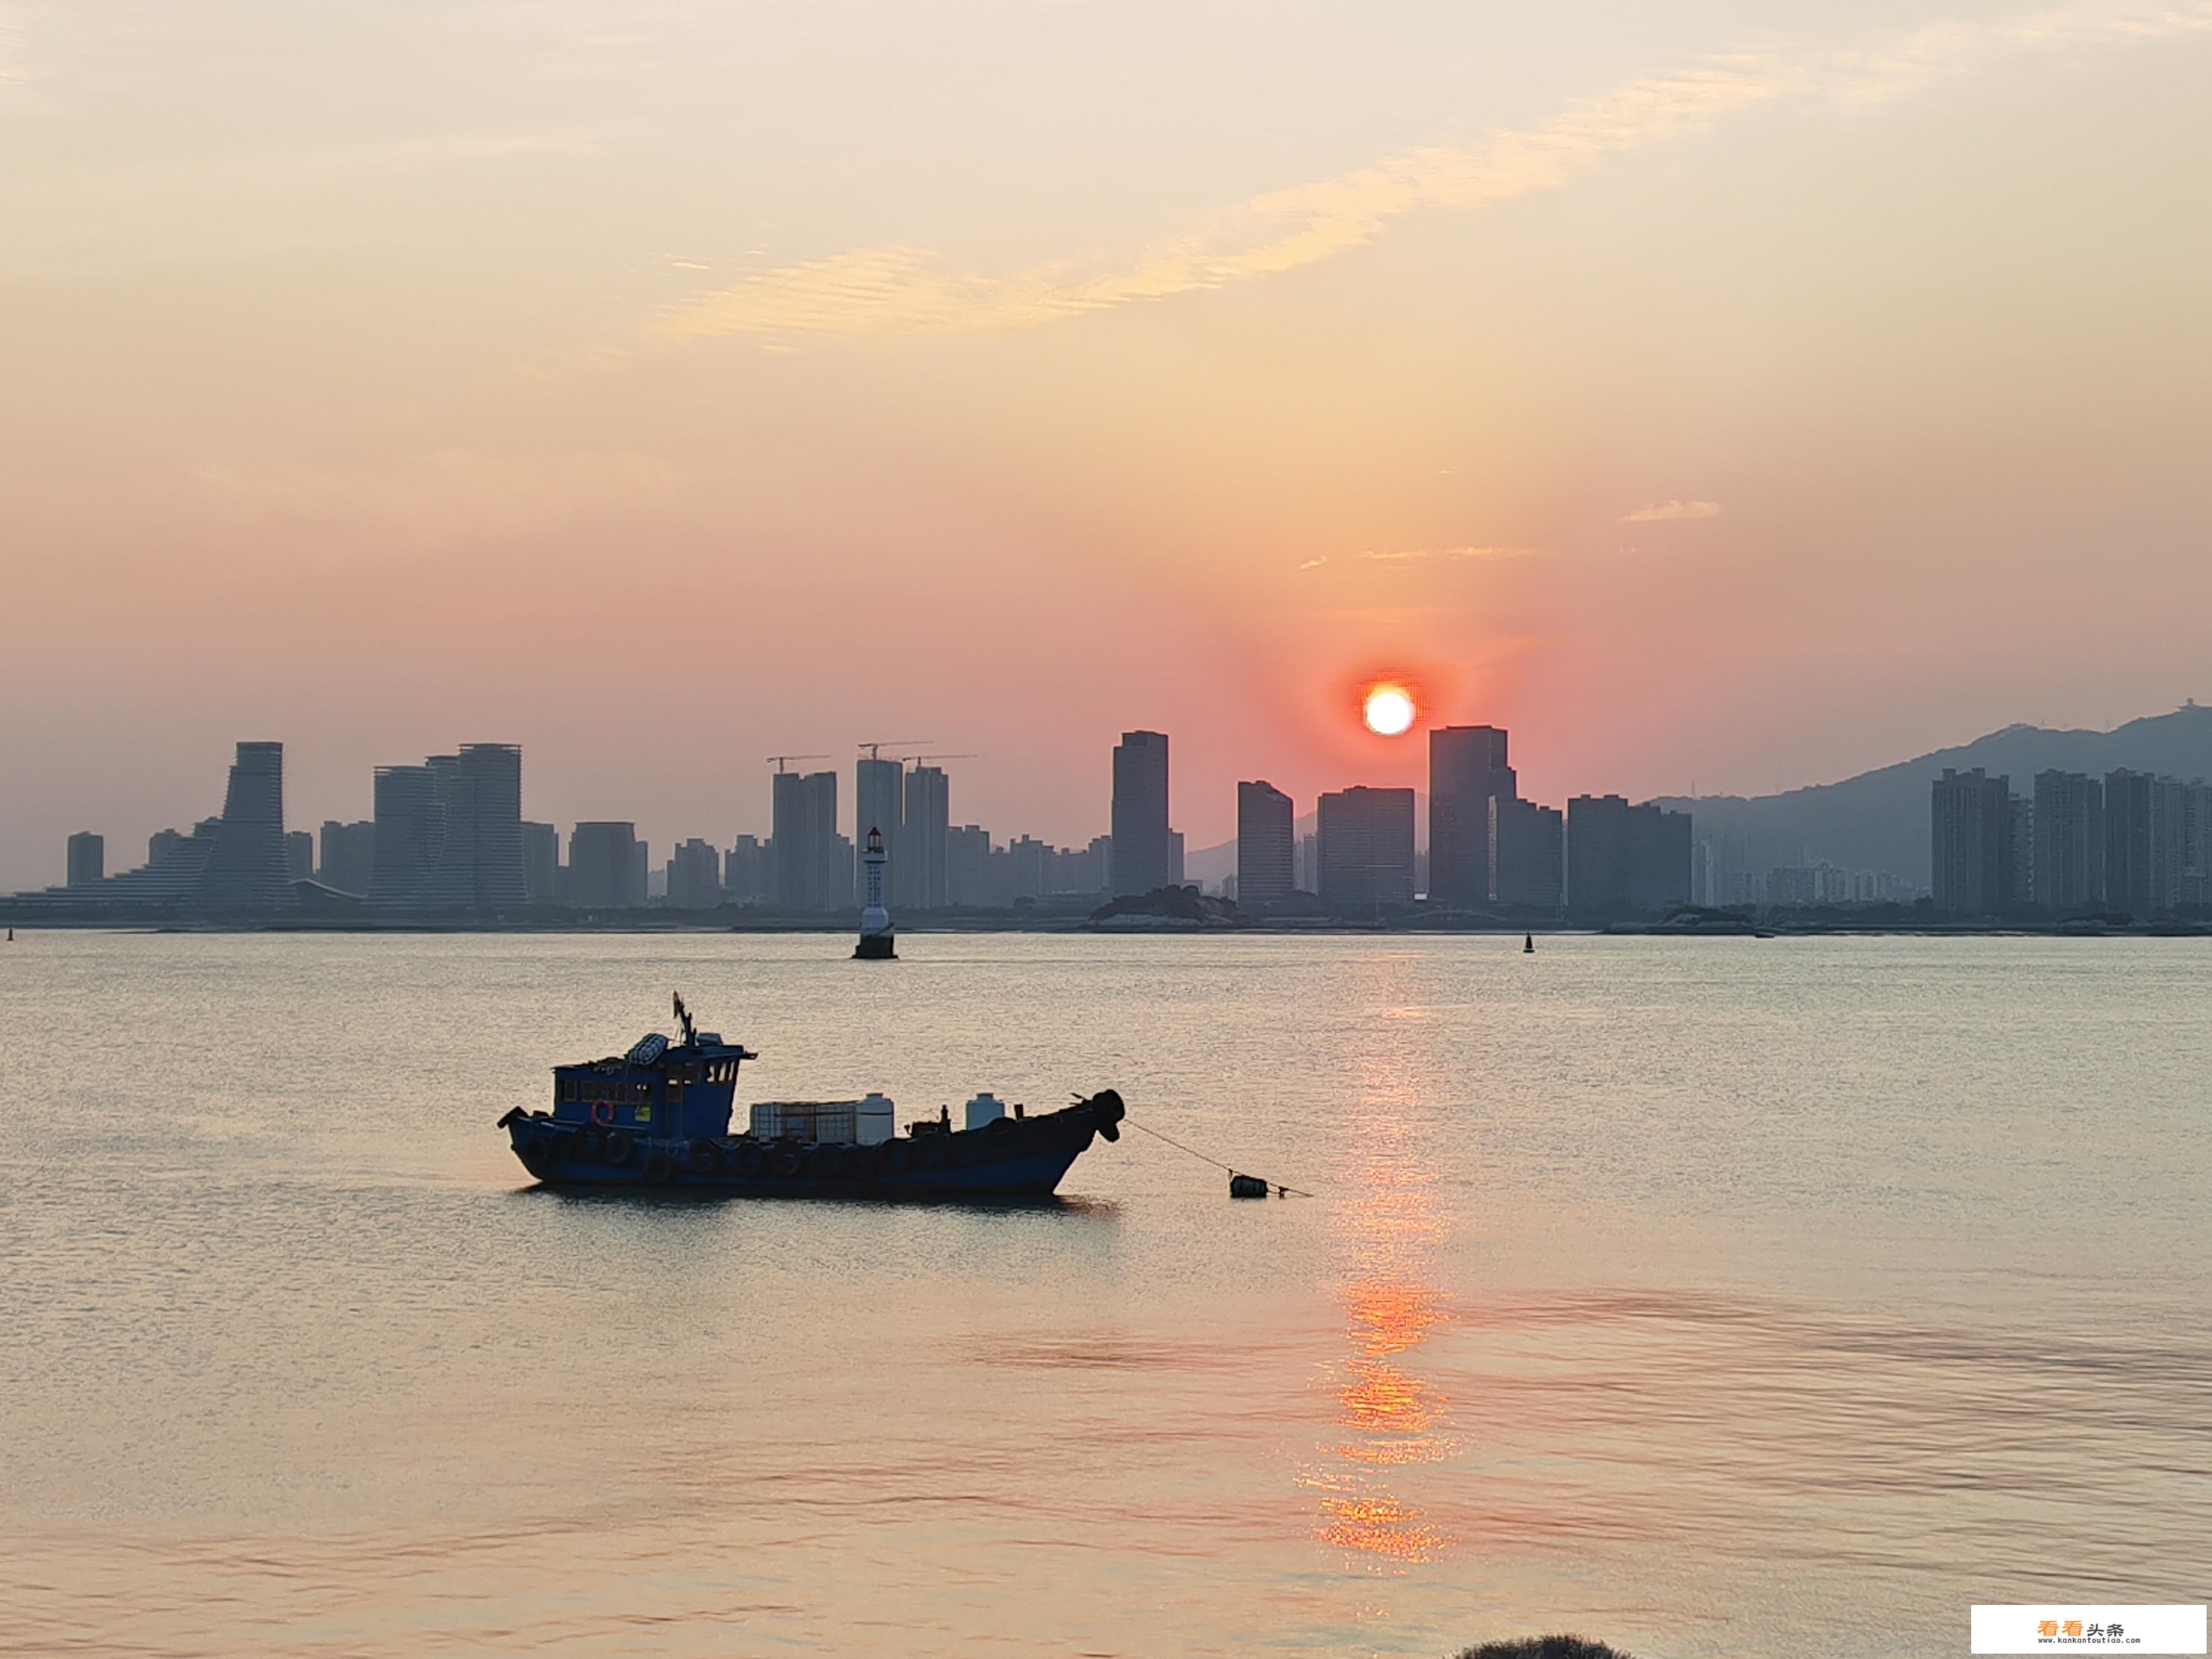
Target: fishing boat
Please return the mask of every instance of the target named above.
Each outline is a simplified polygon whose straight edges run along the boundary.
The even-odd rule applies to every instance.
[[[498,1120],[524,1168],[544,1184],[562,1187],[675,1188],[745,1197],[997,1199],[1048,1196],[1095,1136],[1117,1141],[1126,1108],[1118,1092],[1108,1088],[1055,1111],[1030,1115],[984,1094],[969,1103],[966,1127],[954,1129],[948,1109],[896,1134],[890,1103],[878,1095],[861,1102],[764,1103],[753,1107],[748,1129],[730,1133],[739,1067],[759,1055],[714,1032],[699,1031],[679,995],[673,1001],[679,1036],[649,1034],[620,1055],[554,1068],[550,1109],[513,1109]]]

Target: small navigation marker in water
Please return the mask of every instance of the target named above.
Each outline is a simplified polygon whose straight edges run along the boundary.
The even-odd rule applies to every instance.
[[[1533,933],[1524,933],[1524,954],[1533,954],[1534,949],[1533,940]]]
[[[1267,1198],[1269,1192],[1269,1183],[1262,1178],[1232,1172],[1230,1182],[1230,1194],[1232,1198]]]
[[[889,960],[896,958],[892,926],[884,902],[884,877],[887,860],[879,828],[870,828],[861,859],[865,872],[866,899],[858,939],[853,957],[860,960]]]

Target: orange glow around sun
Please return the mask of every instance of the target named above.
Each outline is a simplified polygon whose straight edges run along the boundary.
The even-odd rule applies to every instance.
[[[1368,730],[1380,736],[1398,737],[1412,729],[1419,712],[1412,690],[1398,682],[1382,682],[1370,686],[1365,692],[1362,705],[1362,717]]]

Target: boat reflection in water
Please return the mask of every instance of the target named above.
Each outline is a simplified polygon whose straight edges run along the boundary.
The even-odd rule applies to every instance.
[[[1435,1252],[1446,1228],[1435,1200],[1436,1170],[1413,1091],[1401,1081],[1371,1073],[1353,1131],[1358,1138],[1346,1164],[1353,1194],[1344,1212],[1342,1297],[1351,1348],[1337,1375],[1338,1426],[1349,1437],[1322,1448],[1327,1461],[1304,1481],[1320,1492],[1322,1540],[1401,1565],[1425,1563],[1438,1556],[1451,1540],[1393,1490],[1392,1470],[1443,1461],[1456,1449],[1447,1431],[1446,1398],[1431,1382],[1408,1367],[1406,1358],[1449,1319],[1442,1291],[1433,1283]]]

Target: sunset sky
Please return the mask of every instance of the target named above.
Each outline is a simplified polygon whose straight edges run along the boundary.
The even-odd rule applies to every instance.
[[[847,778],[857,740],[920,738],[955,751],[954,818],[1077,844],[1103,830],[1115,735],[1146,725],[1174,738],[1176,819],[1195,848],[1233,832],[1235,781],[1264,775],[1291,792],[1419,780],[1425,742],[1364,734],[1356,693],[1386,672],[1419,688],[1427,720],[1507,724],[1527,794],[1760,792],[1840,776],[2018,720],[2096,726],[2212,694],[2212,4],[1469,4],[981,0],[664,3],[0,0],[0,888],[59,880],[66,832],[102,830],[112,870],[140,861],[149,831],[216,811],[235,739],[283,739],[293,826],[369,815],[369,769],[480,739],[523,743],[529,817],[633,818],[652,840],[766,831],[769,753],[826,751]]]

